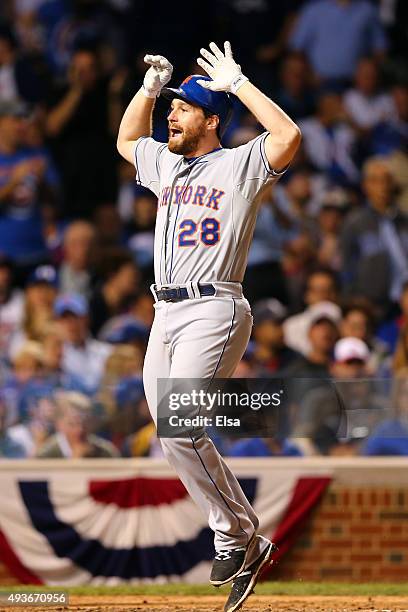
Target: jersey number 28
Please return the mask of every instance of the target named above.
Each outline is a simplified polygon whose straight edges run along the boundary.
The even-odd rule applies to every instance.
[[[199,224],[190,219],[187,219],[181,222],[179,227],[180,231],[179,236],[179,246],[186,247],[191,246],[195,246],[199,239],[205,246],[213,246],[220,240],[220,225],[218,220],[213,218],[206,218]],[[199,230],[199,238],[197,238],[197,233]]]

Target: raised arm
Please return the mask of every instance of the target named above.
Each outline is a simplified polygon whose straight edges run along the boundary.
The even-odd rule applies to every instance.
[[[129,162],[133,164],[135,141],[142,136],[150,136],[152,132],[152,117],[155,101],[162,88],[170,80],[173,68],[169,61],[161,55],[145,55],[144,61],[151,66],[146,73],[142,87],[136,94],[129,104],[122,118],[119,129],[117,140],[117,148],[120,154]]]
[[[299,128],[280,107],[267,97],[242,74],[240,67],[233,58],[230,43],[225,41],[223,53],[215,43],[210,43],[211,53],[205,49],[199,50],[205,59],[198,58],[197,62],[209,75],[213,81],[197,81],[204,87],[216,91],[225,91],[234,93],[253,114],[269,133],[265,141],[265,152],[271,169],[278,171],[283,169],[290,162],[299,146],[301,139],[301,133]]]

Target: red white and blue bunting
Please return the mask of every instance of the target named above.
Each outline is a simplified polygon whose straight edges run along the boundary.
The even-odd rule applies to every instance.
[[[68,586],[89,584],[158,583],[181,581],[195,583],[208,581],[210,566],[214,554],[213,535],[200,511],[191,500],[180,482],[162,461],[116,461],[99,463],[89,460],[81,462],[30,462],[30,470],[15,462],[3,463],[0,475],[1,498],[0,505],[0,558],[21,583]],[[260,533],[274,540],[279,546],[278,558],[282,556],[302,530],[302,525],[330,482],[330,472],[317,468],[303,473],[299,468],[278,470],[273,459],[268,461],[247,460],[230,463],[260,519]]]

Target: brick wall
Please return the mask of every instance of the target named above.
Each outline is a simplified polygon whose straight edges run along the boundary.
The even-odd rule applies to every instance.
[[[308,520],[306,528],[294,546],[278,564],[273,575],[277,579],[353,581],[381,581],[385,582],[406,581],[408,574],[408,489],[397,487],[351,487],[334,483],[330,487]]]

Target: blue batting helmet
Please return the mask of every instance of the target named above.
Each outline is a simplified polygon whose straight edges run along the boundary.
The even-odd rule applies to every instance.
[[[179,88],[163,88],[161,92],[164,97],[170,100],[177,98],[181,99],[191,104],[196,104],[212,114],[218,115],[219,119],[219,130],[222,137],[232,117],[233,109],[231,97],[227,92],[216,92],[206,89],[197,83],[198,80],[212,81],[209,77],[198,75],[190,75],[180,84]]]

